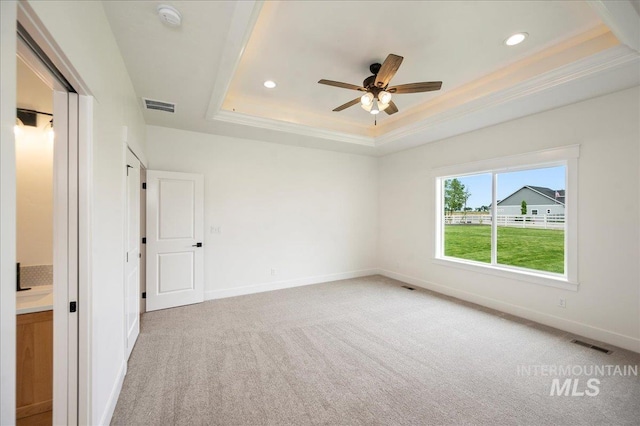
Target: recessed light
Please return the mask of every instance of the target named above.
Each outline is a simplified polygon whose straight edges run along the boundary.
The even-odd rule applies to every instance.
[[[276,83],[274,81],[268,80],[263,83],[265,87],[271,89],[276,87]]]
[[[524,41],[527,37],[529,33],[522,32],[521,33],[517,33],[512,35],[506,39],[504,43],[508,46],[513,46],[519,44]]]

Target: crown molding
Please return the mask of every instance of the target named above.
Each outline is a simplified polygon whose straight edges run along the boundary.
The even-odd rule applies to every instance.
[[[264,0],[237,2],[227,37],[227,43],[219,66],[213,91],[205,117],[210,120],[271,130],[280,131],[303,136],[328,139],[335,141],[375,147],[375,138],[355,135],[349,133],[327,130],[304,125],[228,111],[221,108],[242,56],[261,12]]]
[[[497,107],[522,98],[613,69],[638,60],[640,55],[634,46],[618,45],[528,79],[516,84],[449,108],[374,137],[361,135],[337,130],[333,130],[222,109],[223,103],[242,56],[261,12],[264,0],[237,2],[228,34],[228,40],[218,72],[212,95],[206,115],[207,120],[282,132],[297,135],[371,147],[381,147],[396,141],[428,131],[434,127],[455,122],[464,123],[464,116]],[[625,20],[621,13],[633,7],[628,1],[624,1],[625,5],[611,9],[603,1],[589,1],[601,17],[607,14],[612,15],[624,35],[632,38],[634,34],[633,20],[639,16],[633,9],[633,15]],[[614,34],[624,42],[618,31]]]
[[[456,120],[473,113],[507,103],[543,91],[609,70],[623,66],[640,58],[639,54],[628,47],[619,45],[591,56],[542,74],[514,86],[501,90],[427,118],[421,121],[398,128],[375,138],[376,146],[381,146],[417,133],[426,131],[430,128],[452,120]]]
[[[289,133],[304,136],[374,147],[379,147],[418,133],[427,131],[431,128],[447,122],[462,119],[466,116],[482,110],[488,109],[581,79],[599,74],[605,71],[623,66],[640,58],[640,54],[623,45],[619,45],[591,56],[542,74],[511,87],[490,94],[426,118],[420,121],[399,128],[374,138],[319,128],[267,118],[259,117],[220,109],[211,120]]]
[[[214,87],[205,117],[209,119],[213,118],[221,109],[224,100],[243,53],[248,43],[263,6],[265,0],[245,0],[236,2],[234,11],[227,35],[225,47],[220,62],[215,79]]]
[[[640,51],[640,17],[629,0],[608,1],[598,0],[588,0],[587,2],[620,41],[635,51]]]
[[[375,139],[371,137],[360,136],[343,132],[340,132],[293,123],[266,118],[258,117],[224,110],[220,110],[212,119],[216,121],[248,126],[270,130],[280,131],[310,137],[327,139],[335,141],[374,147],[375,145]]]

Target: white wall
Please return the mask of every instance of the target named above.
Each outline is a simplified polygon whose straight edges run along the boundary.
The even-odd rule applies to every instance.
[[[43,265],[52,265],[53,261],[53,147],[52,141],[42,127],[36,127],[24,126],[16,137],[17,210],[17,260],[22,266]]]
[[[52,265],[53,261],[53,141],[48,126],[51,116],[37,115],[37,127],[27,126],[21,127],[16,138],[17,211],[17,260],[22,266],[41,265]],[[51,113],[53,112],[53,92],[22,60],[18,60],[17,69],[17,91],[16,95],[18,107]]]
[[[386,274],[472,301],[611,343],[640,351],[640,276],[639,272],[640,210],[639,200],[640,88],[627,90],[494,126],[380,158],[380,219],[379,264]],[[579,265],[580,286],[577,293],[431,263],[434,253],[434,186],[430,169],[468,162],[523,153],[570,144],[580,144],[578,225]],[[557,306],[560,297],[567,299],[566,310]]]
[[[370,273],[376,265],[377,217],[377,158],[274,144],[151,126],[147,126],[149,169],[155,170],[179,171],[205,174],[205,290],[207,298],[221,297]],[[221,234],[210,233],[211,227],[221,227]],[[277,275],[271,275],[271,268],[277,269]]]
[[[123,261],[124,257],[124,141],[123,125],[128,127],[128,143],[140,158],[145,162],[144,124],[138,101],[102,6],[102,2],[55,1],[57,2],[32,1],[27,4],[33,10],[68,61],[95,99],[93,106],[93,174],[91,185],[93,201],[91,223],[92,245],[91,249],[92,269],[90,288],[91,361],[90,411],[87,419],[81,419],[82,423],[97,424],[108,423],[115,405],[125,370],[124,301]]]

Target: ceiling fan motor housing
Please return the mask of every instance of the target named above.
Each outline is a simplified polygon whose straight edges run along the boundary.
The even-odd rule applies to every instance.
[[[369,91],[373,91],[377,89],[377,91],[382,90],[376,86],[375,83],[376,75],[372,75],[368,77],[363,81],[363,87]],[[374,93],[375,96],[378,93]]]

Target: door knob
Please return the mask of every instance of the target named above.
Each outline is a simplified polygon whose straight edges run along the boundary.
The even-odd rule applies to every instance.
[[[202,243],[200,242],[199,242],[194,245],[191,246],[193,247],[202,247]]]

